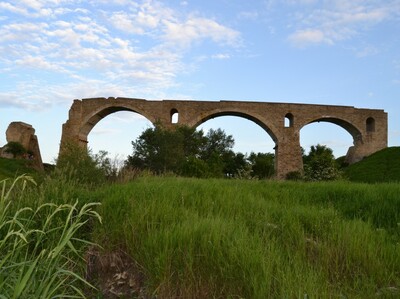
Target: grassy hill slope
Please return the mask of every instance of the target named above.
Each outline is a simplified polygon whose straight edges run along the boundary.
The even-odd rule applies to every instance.
[[[32,290],[24,298],[50,298],[42,296],[28,296],[37,293],[39,281],[45,286],[55,286],[42,279],[44,269],[54,269],[55,278],[61,278],[62,297],[66,298],[72,291],[71,287],[81,287],[75,276],[65,279],[58,267],[70,266],[80,275],[90,280],[99,290],[87,295],[88,298],[113,298],[117,291],[121,298],[261,298],[327,298],[400,298],[400,253],[399,248],[400,184],[381,184],[373,185],[344,182],[324,182],[316,183],[213,179],[208,180],[144,176],[125,184],[105,184],[101,187],[82,185],[68,178],[68,173],[56,172],[42,183],[40,187],[28,186],[23,193],[19,187],[10,193],[8,200],[12,203],[0,221],[1,232],[18,230],[29,235],[29,246],[20,241],[20,252],[15,253],[13,240],[5,242],[0,238],[0,259],[4,265],[0,274],[0,289],[3,297],[11,298],[23,272],[35,268],[28,283]],[[67,225],[81,217],[84,203],[101,203],[95,211],[86,209],[87,216],[101,214],[102,224],[83,216],[81,223],[73,228],[64,229],[63,223]],[[48,253],[59,252],[69,260],[62,259],[52,267],[48,267]],[[83,259],[63,252],[60,248],[82,253]],[[102,248],[86,245],[78,240],[87,240],[99,244]],[[28,256],[23,250],[32,251],[38,255]],[[12,252],[14,259],[6,262]],[[19,235],[13,234],[14,239],[19,240]],[[71,261],[80,264],[71,266]],[[31,233],[45,230],[45,233]],[[25,262],[27,255],[30,263]]]
[[[0,158],[0,180],[2,180],[8,178],[13,178],[21,174],[32,174],[32,175],[37,173],[37,171],[33,169],[30,165],[30,161],[25,160],[21,159],[12,159]]]
[[[129,253],[146,278],[146,287],[159,298],[377,298],[399,298],[400,280],[400,253],[395,245],[398,241],[399,197],[400,186],[396,184],[383,184],[376,186],[344,182],[324,183],[304,183],[228,180],[203,180],[172,178],[142,178],[129,184],[113,186],[98,190],[91,195],[103,203],[98,211],[103,217],[104,225],[94,228],[94,240],[108,251],[120,247]],[[389,286],[395,286],[396,292],[393,296],[384,294]]]
[[[346,168],[345,172],[346,176],[351,180],[349,181],[362,182],[372,183],[379,182],[400,182],[400,147],[389,147],[371,155],[363,160],[350,166]]]

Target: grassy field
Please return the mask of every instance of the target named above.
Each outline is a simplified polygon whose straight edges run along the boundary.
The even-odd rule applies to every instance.
[[[0,199],[0,298],[54,298],[54,294],[94,298],[186,298],[400,298],[400,183],[367,184],[344,182],[317,183],[238,180],[208,180],[144,176],[124,184],[84,185],[73,179],[73,172],[55,172],[38,185],[17,183],[9,194],[9,184],[4,184]],[[98,291],[91,289],[84,279],[96,286]],[[97,221],[97,212],[102,218],[102,222]],[[86,242],[98,243],[100,248]]]
[[[381,296],[385,298],[398,298],[400,290],[400,184],[367,185],[346,183],[288,183],[257,181],[201,180],[174,178],[144,178],[125,185],[117,185],[99,190],[93,196],[102,203],[99,212],[103,217],[104,226],[95,226],[93,239],[111,252],[118,247],[123,247],[140,267],[148,289],[160,298],[375,298]]]

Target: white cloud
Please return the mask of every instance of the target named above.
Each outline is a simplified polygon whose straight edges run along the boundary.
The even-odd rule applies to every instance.
[[[32,111],[35,110],[40,110],[38,103],[28,101],[24,100],[21,100],[20,93],[16,92],[0,92],[0,107],[3,108],[15,108]]]
[[[228,54],[219,53],[221,54],[216,54],[211,57],[214,59],[221,59],[219,60],[223,59],[221,60],[225,59],[229,59],[232,57]]]
[[[183,61],[193,46],[205,40],[211,41],[217,47],[233,47],[240,43],[240,32],[223,25],[216,20],[176,11],[155,0],[144,0],[140,2],[124,1],[113,2],[105,1],[82,2],[77,0],[25,0],[17,2],[0,2],[0,10],[4,10],[8,14],[18,14],[18,17],[3,18],[3,23],[0,28],[0,68],[11,85],[20,85],[11,95],[10,91],[0,90],[7,94],[9,98],[25,100],[2,101],[1,105],[17,107],[24,109],[39,109],[49,107],[41,103],[70,103],[71,99],[98,96],[141,96],[149,98],[159,98],[164,96],[167,89],[176,86],[176,76],[192,67],[185,65]],[[229,58],[226,54],[219,54],[213,58],[224,59]]]
[[[385,2],[379,2],[371,0],[357,0],[353,1],[341,0],[335,0],[333,1],[327,1],[320,4],[316,2],[312,9],[308,13],[304,14],[294,13],[295,19],[294,24],[295,31],[289,35],[288,41],[297,47],[305,47],[309,45],[324,44],[328,44],[332,45],[340,41],[347,40],[352,38],[367,30],[371,27],[381,22],[391,18],[398,13],[395,8],[400,8],[400,4],[397,0]],[[306,4],[314,4],[311,2]]]
[[[18,7],[7,2],[0,2],[0,8],[1,10],[5,10],[9,11],[13,13],[25,15],[29,14],[28,13],[26,9],[19,7]]]
[[[182,23],[180,23],[169,21],[164,21],[165,27],[166,25],[164,39],[168,42],[172,44],[188,47],[195,42],[205,39],[210,39],[219,44],[227,44],[232,46],[236,46],[239,44],[240,36],[239,32],[219,24],[215,21],[210,19],[196,17],[192,17]]]
[[[111,21],[114,27],[122,31],[123,31],[134,34],[144,34],[144,29],[140,27],[132,21],[135,19],[131,17],[127,14],[123,12],[118,12],[114,14],[113,14],[111,18]]]
[[[304,47],[313,44],[318,44],[325,43],[330,44],[334,43],[330,39],[326,37],[323,31],[316,29],[308,29],[304,30],[300,30],[292,34],[288,37],[289,42],[298,47]]]
[[[29,56],[23,57],[25,58],[15,60],[15,64],[21,66],[33,68],[38,69],[50,70],[57,71],[62,71],[62,69],[58,66],[47,61],[44,57],[36,56],[36,57],[28,55]]]

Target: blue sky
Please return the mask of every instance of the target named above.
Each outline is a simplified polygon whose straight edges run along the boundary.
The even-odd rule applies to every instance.
[[[340,105],[384,109],[389,115],[389,146],[400,146],[400,0],[254,0],[138,1],[116,0],[36,0],[0,1],[0,146],[6,144],[5,131],[11,121],[21,121],[31,124],[36,129],[44,162],[53,162],[58,153],[62,125],[67,119],[73,99],[116,96],[144,98],[151,100],[168,99],[261,101]],[[150,126],[150,122],[135,113],[119,112],[102,120],[89,135],[89,145],[93,151],[106,150],[122,158],[131,152],[130,141],[136,139],[142,131]],[[267,133],[249,121],[234,117],[220,117],[201,125],[204,130],[220,127],[235,138],[237,151],[271,152],[274,145]],[[344,155],[352,142],[350,134],[335,125],[319,123],[306,126],[301,132],[301,145],[306,148],[318,143],[332,147],[336,156]]]

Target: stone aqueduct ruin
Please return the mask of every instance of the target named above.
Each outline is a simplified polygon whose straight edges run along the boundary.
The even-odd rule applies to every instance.
[[[271,137],[275,143],[275,162],[276,176],[283,179],[287,173],[294,171],[302,171],[303,167],[300,143],[300,130],[308,124],[316,122],[329,122],[344,128],[353,138],[353,145],[349,148],[346,159],[351,164],[377,151],[387,147],[387,113],[382,110],[368,109],[361,109],[349,106],[339,106],[281,103],[230,101],[183,101],[173,100],[153,101],[131,98],[89,98],[91,99],[75,100],[69,111],[69,118],[63,126],[60,150],[62,151],[68,143],[74,143],[86,148],[88,135],[96,124],[105,117],[117,111],[131,111],[141,114],[153,123],[159,122],[167,128],[172,128],[177,125],[172,121],[173,115],[178,114],[178,124],[196,127],[212,118],[223,116],[236,116],[245,118],[261,126]]]

